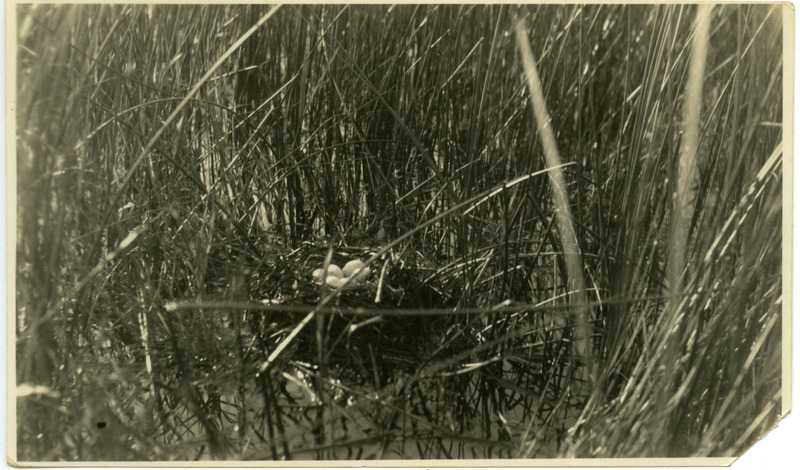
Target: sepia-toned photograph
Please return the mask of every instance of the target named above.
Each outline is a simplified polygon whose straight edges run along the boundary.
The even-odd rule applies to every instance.
[[[570,458],[577,467],[602,459],[697,459],[707,465],[728,465],[770,432],[790,409],[791,225],[794,14],[792,5],[777,3],[605,4],[13,4],[7,5],[8,460],[12,465],[125,464],[309,465],[535,465]]]

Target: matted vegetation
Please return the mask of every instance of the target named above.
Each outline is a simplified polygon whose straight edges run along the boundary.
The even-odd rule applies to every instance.
[[[16,128],[16,303],[17,459],[24,461],[255,459],[380,459],[735,456],[774,424],[781,411],[783,13],[780,5],[717,5],[708,12],[707,51],[696,6],[598,5],[379,5],[248,5],[21,5],[17,6]],[[312,271],[355,259],[365,262],[373,277],[342,286],[313,278]]]

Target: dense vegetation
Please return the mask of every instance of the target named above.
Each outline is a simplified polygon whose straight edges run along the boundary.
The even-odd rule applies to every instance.
[[[694,6],[317,5],[313,6],[19,5],[16,14],[16,305],[17,455],[20,460],[114,460],[734,456],[775,423],[781,409],[783,39],[781,5],[716,5],[702,28]],[[366,284],[334,289],[315,283],[312,270],[354,259],[366,261],[374,275]],[[530,104],[538,89],[547,108]]]

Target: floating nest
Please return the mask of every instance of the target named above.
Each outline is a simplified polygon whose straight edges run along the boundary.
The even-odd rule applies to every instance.
[[[402,259],[389,252],[366,267],[371,271],[371,277],[363,282],[352,282],[342,290],[335,304],[350,307],[375,308],[446,308],[456,305],[458,297],[451,286],[437,285],[422,280],[430,277],[431,270],[412,260]],[[308,242],[284,256],[277,256],[268,268],[256,270],[251,278],[252,300],[272,302],[293,305],[316,305],[320,299],[321,292],[319,279],[314,279],[314,270],[323,269],[328,250],[325,246]],[[365,262],[378,251],[373,249],[357,247],[340,247],[333,250],[330,264],[341,268],[354,259]]]
[[[437,285],[421,280],[431,279],[430,270],[420,263],[388,253],[370,264],[371,276],[363,282],[353,282],[338,290],[321,283],[313,271],[324,268],[329,248],[320,244],[306,243],[286,255],[277,256],[269,267],[252,272],[250,279],[251,301],[274,304],[308,307],[309,313],[327,294],[336,293],[326,306],[342,310],[324,317],[324,342],[329,364],[360,378],[382,382],[400,370],[411,374],[427,362],[440,344],[445,330],[452,325],[452,317],[440,315],[392,315],[391,309],[440,309],[456,307],[458,298],[453,286]],[[258,334],[265,357],[308,313],[288,313],[284,315],[251,316],[251,329]],[[315,324],[311,324],[300,333],[284,356],[296,361],[316,363],[318,344]],[[365,262],[377,252],[373,249],[356,247],[340,247],[333,250],[330,264],[342,267],[354,260]],[[360,309],[357,315],[351,309]]]

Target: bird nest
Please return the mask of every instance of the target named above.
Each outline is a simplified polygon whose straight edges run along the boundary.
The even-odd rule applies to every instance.
[[[457,296],[448,294],[447,286],[422,281],[431,278],[430,273],[412,260],[405,260],[388,253],[364,266],[378,251],[369,248],[341,247],[334,249],[326,265],[329,247],[308,243],[279,258],[270,266],[256,273],[252,279],[251,300],[295,307],[292,312],[298,312],[297,307],[307,307],[299,313],[275,316],[275,320],[254,327],[264,333],[263,349],[271,350],[307,313],[313,311],[325,298],[324,318],[326,341],[330,348],[330,360],[357,374],[373,378],[376,366],[386,378],[399,368],[412,371],[426,360],[426,353],[441,342],[433,336],[448,326],[446,318],[440,315],[412,315],[414,309],[438,309],[455,307]],[[318,340],[315,327],[308,327],[298,335],[290,355],[294,359],[315,363]],[[401,308],[404,315],[392,313]]]

